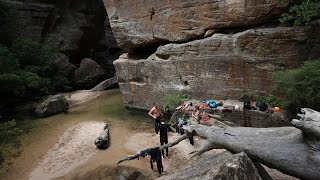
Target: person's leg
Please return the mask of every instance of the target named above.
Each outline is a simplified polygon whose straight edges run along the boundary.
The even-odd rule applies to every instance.
[[[165,157],[164,150],[161,150],[162,156],[164,159]],[[161,145],[161,146],[165,144],[165,141],[160,141]]]
[[[160,117],[154,120],[155,127],[155,131],[157,135],[158,134],[158,130],[160,123]]]
[[[166,148],[166,155],[168,158],[168,148]],[[168,144],[168,139],[166,139],[166,142],[165,140],[164,144]]]
[[[158,173],[161,174],[163,172],[163,168],[162,161],[160,160],[158,161],[157,162]]]
[[[191,137],[189,137],[190,144],[193,145],[194,145],[194,141],[193,136]]]
[[[154,128],[157,135],[158,133],[158,125],[155,119],[154,121],[154,125],[155,127]]]

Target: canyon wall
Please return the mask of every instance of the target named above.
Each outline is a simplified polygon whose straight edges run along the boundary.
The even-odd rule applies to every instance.
[[[71,0],[20,0],[0,0],[0,42],[8,45],[17,38],[31,38],[36,41],[54,40],[58,45],[60,54],[57,59],[57,65],[73,77],[75,72],[81,66],[81,61],[85,58],[92,58],[99,66],[99,68],[103,67],[104,71],[100,76],[95,76],[101,80],[114,76],[115,71],[113,66],[113,62],[119,55],[120,50],[112,33],[105,8],[102,0],[79,0],[75,1]],[[82,79],[75,78],[74,81],[81,81]]]
[[[233,98],[238,99],[244,93],[259,93],[266,94],[270,93],[273,83],[271,76],[273,71],[289,69],[297,67],[306,59],[320,57],[318,41],[314,41],[310,44],[309,39],[319,38],[315,35],[319,28],[303,27],[304,28],[281,27],[278,22],[280,15],[287,10],[291,0],[261,0],[257,1],[247,0],[236,1],[228,0],[179,1],[157,0],[140,0],[136,1],[124,0],[104,0],[112,30],[119,46],[125,49],[127,53],[122,55],[114,63],[124,102],[128,107],[148,109],[154,101],[162,102],[164,95],[176,93],[188,93],[194,98],[226,99]]]

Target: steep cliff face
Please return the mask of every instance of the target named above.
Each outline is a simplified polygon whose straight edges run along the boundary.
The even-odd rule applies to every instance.
[[[105,2],[112,29],[119,45],[127,50],[129,54],[124,54],[114,62],[120,87],[123,94],[124,103],[128,106],[139,108],[149,108],[153,101],[161,101],[161,97],[169,93],[175,93],[179,92],[188,93],[195,98],[212,98],[216,99],[237,98],[244,92],[254,92],[269,93],[272,87],[271,73],[276,70],[298,67],[308,57],[320,57],[319,52],[312,49],[305,41],[314,35],[315,29],[303,28],[276,27],[274,22],[288,7],[291,1],[253,1],[249,0],[237,1],[224,0],[216,1],[209,0],[205,1],[128,1],[106,0]]]
[[[201,38],[205,35],[212,34],[213,32],[227,29],[248,27],[263,23],[269,19],[274,15],[277,15],[288,6],[290,0],[240,0],[197,0],[193,1],[189,0],[179,0],[175,1],[165,0],[140,0],[136,1],[124,0],[105,0],[110,22],[115,36],[120,46],[127,48],[132,48],[144,46],[157,43],[170,42],[185,42],[197,38]]]
[[[61,55],[58,57],[64,57],[63,63],[79,67],[81,60],[86,57],[93,59],[105,69],[107,75],[103,78],[112,77],[114,73],[113,61],[117,58],[119,49],[113,35],[109,23],[104,5],[101,0],[82,0],[72,1],[56,0],[52,1],[44,0],[0,1],[6,11],[2,11],[5,16],[1,18],[3,23],[0,26],[0,42],[11,43],[15,38],[27,37],[42,41],[48,39],[52,39],[58,43],[60,52],[66,56]],[[76,68],[71,68],[73,73]],[[67,56],[68,62],[65,61]]]

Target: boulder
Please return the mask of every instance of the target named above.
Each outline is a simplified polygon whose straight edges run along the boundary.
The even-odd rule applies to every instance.
[[[187,179],[201,180],[218,179],[231,179],[254,180],[261,180],[259,172],[252,161],[248,157],[245,153],[232,154],[232,153],[225,151],[225,152],[203,156],[199,159],[190,165],[185,167],[181,167],[182,169],[171,175],[163,176],[157,179],[161,180],[165,180],[173,179],[177,180],[182,179],[180,180]]]
[[[109,138],[110,140],[109,135],[109,125],[106,123],[104,127],[104,129],[102,133],[96,138],[94,142],[97,148],[100,149],[107,149],[109,146],[110,143],[109,140],[110,142]]]
[[[75,71],[74,76],[74,80],[80,84],[82,84],[86,87],[91,86],[95,84],[106,77],[106,72],[98,63],[93,60],[88,58],[85,58],[81,61],[80,68]]]
[[[64,95],[53,95],[55,96],[51,96],[46,99],[38,105],[37,106],[35,112],[38,117],[46,117],[64,112],[66,112],[68,109],[69,108],[68,103]]]
[[[91,91],[100,91],[104,90],[117,86],[118,81],[116,81],[118,80],[114,77],[103,81],[93,88],[92,87]]]
[[[263,0],[244,0],[240,1],[230,0],[179,0],[175,1],[167,0],[155,0],[151,1],[141,0],[136,1],[128,0],[105,0],[105,4],[112,29],[119,46],[123,48],[129,48],[129,49],[167,42],[184,42],[196,39],[202,38],[215,31],[219,31],[227,29],[246,28],[267,22],[272,18],[283,13],[290,4],[291,0],[271,0],[267,1]]]

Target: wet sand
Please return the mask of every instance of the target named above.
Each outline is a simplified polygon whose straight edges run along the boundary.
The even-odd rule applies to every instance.
[[[77,173],[75,174],[84,173],[88,170],[94,169],[101,165],[108,164],[114,166],[119,159],[131,153],[122,146],[127,140],[130,132],[136,132],[139,130],[147,131],[152,129],[150,121],[146,116],[137,115],[127,112],[122,103],[121,95],[119,90],[108,90],[99,96],[80,105],[73,107],[69,114],[61,114],[47,118],[39,119],[29,119],[24,122],[28,127],[30,132],[22,137],[22,147],[23,151],[20,157],[14,160],[13,166],[6,172],[0,175],[1,179],[19,180],[24,179],[51,179],[57,177],[62,177],[68,174]],[[100,125],[102,129],[104,121],[110,124],[110,132],[111,142],[110,147],[106,150],[96,150],[94,143],[95,136],[99,133]],[[130,162],[125,165],[140,168],[143,170],[150,164],[141,162]],[[95,129],[89,136],[86,127]],[[80,160],[79,157],[86,157]]]
[[[146,148],[155,147],[160,145],[159,136],[154,132],[152,120],[145,115],[138,115],[127,112],[122,104],[121,95],[118,90],[110,90],[93,97],[88,98],[88,94],[82,94],[79,98],[84,97],[90,99],[83,104],[79,105],[73,107],[69,114],[62,114],[42,119],[25,121],[31,128],[29,133],[25,135],[22,141],[23,152],[21,156],[16,159],[12,168],[4,174],[0,174],[1,179],[19,180],[22,179],[44,180],[49,179],[75,179],[90,174],[90,179],[106,179],[104,168],[113,169],[117,167],[116,163],[123,158]],[[199,139],[195,141],[195,146],[190,145],[188,140],[180,142],[179,144],[169,149],[169,157],[163,160],[164,174],[168,174],[178,170],[196,161],[199,157],[192,158],[189,153],[200,147],[203,140]],[[150,156],[136,160],[122,162],[121,166],[136,168],[148,177],[152,179],[159,177],[156,166],[152,172],[149,163]],[[102,130],[105,122],[110,123],[110,145],[108,149],[104,150],[97,150],[94,144],[94,139]],[[169,143],[179,135],[175,133],[169,133]],[[216,153],[224,150],[213,150],[206,153]],[[276,179],[280,179],[284,176],[276,175]]]

